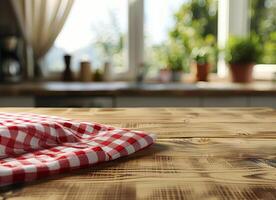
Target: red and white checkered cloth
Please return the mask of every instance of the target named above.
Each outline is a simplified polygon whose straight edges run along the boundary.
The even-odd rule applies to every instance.
[[[0,113],[0,186],[9,185],[14,183],[31,181],[52,175],[61,173],[80,168],[87,167],[93,164],[116,159],[120,157],[126,156],[151,145],[154,141],[154,135],[145,133],[141,131],[133,131],[126,129],[117,128],[96,123],[79,122],[58,117],[25,113]]]

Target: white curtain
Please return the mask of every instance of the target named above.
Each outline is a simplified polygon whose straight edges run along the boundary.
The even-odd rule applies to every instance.
[[[47,53],[47,52],[52,46],[56,38],[60,32],[66,20],[74,2],[74,0],[11,0],[11,2],[18,20],[20,28],[29,48],[28,51],[32,51],[35,59],[37,61]]]

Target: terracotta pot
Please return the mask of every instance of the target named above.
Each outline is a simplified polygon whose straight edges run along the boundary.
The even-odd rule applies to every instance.
[[[196,80],[199,81],[208,81],[208,77],[210,68],[210,64],[209,63],[203,64],[196,63],[194,64]]]
[[[254,64],[252,63],[243,64],[230,64],[231,73],[232,77],[232,81],[238,83],[247,83],[252,82],[253,78],[253,68]]]
[[[161,69],[159,72],[159,81],[165,83],[171,82],[170,81],[172,77],[172,74],[171,70],[167,69]]]

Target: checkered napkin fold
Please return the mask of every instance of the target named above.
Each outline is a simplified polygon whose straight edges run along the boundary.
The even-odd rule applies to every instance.
[[[154,135],[143,132],[113,127],[96,123],[79,122],[58,117],[25,113],[0,113],[0,186],[8,185],[20,182],[27,182],[76,169],[87,167],[97,163],[116,159],[120,157],[126,156],[151,145],[154,141]]]

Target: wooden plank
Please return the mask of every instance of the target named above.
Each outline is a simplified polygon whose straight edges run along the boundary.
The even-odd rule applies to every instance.
[[[202,138],[194,138],[192,139],[163,139],[150,148],[129,157],[91,167],[91,169],[77,171],[58,178],[40,182],[23,187],[19,187],[14,190],[8,190],[8,192],[2,192],[2,196],[7,196],[13,199],[129,199],[253,199],[276,199],[276,154],[275,141],[268,139],[231,139],[231,140],[219,138],[208,139]]]
[[[72,118],[79,120],[94,120],[105,123],[125,123],[129,122],[144,123],[142,122],[162,123],[167,124],[172,123],[195,122],[199,123],[204,122],[223,122],[227,123],[232,122],[275,122],[276,118],[276,110],[269,108],[116,108],[104,108],[100,109],[86,108],[1,108],[0,111],[5,112],[31,112],[43,114],[54,115]]]
[[[158,123],[132,123],[116,124],[112,124],[115,126],[122,127],[126,127],[131,129],[142,130],[147,132],[151,132],[157,134],[158,138],[189,138],[194,137],[217,138],[245,138],[243,137],[252,138],[276,138],[276,122],[261,123],[247,122],[241,123],[237,122],[221,123],[212,123],[204,122],[200,123],[192,122],[186,122],[184,123],[172,123],[168,124]]]
[[[120,109],[97,109],[75,108],[70,109],[48,108],[41,108],[37,109],[31,108],[1,108],[0,111],[13,112],[32,112],[41,114],[54,115],[85,121],[94,121],[115,126],[147,131],[148,132],[155,133],[160,138],[188,138],[192,137],[219,138],[219,137],[226,138],[240,137],[257,138],[276,138],[276,111],[269,108],[216,108],[209,108],[205,109],[199,108],[168,108]]]

